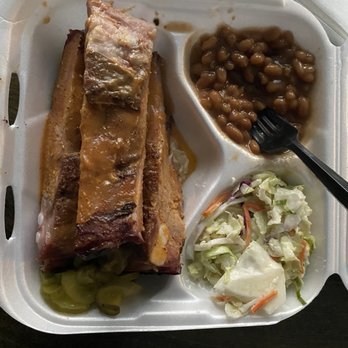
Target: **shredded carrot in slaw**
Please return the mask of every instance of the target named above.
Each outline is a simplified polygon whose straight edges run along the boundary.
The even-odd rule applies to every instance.
[[[252,313],[256,313],[257,311],[263,307],[273,299],[278,293],[278,291],[274,289],[267,294],[263,296],[251,307],[251,311]]]
[[[213,202],[209,205],[203,213],[202,212],[203,217],[207,217],[210,215],[217,209],[226,201],[228,200],[231,195],[231,191],[229,190],[223,192],[215,198]]]
[[[302,274],[303,274],[305,270],[304,267],[305,257],[307,245],[307,242],[303,239],[301,242],[302,248],[299,254],[298,258],[300,262],[300,270]]]
[[[264,208],[258,204],[254,202],[245,202],[247,203],[243,204],[243,210],[245,221],[246,231],[245,235],[245,239],[246,247],[250,244],[251,240],[251,219],[249,211],[249,209],[251,209],[255,212],[261,211],[265,209]]]

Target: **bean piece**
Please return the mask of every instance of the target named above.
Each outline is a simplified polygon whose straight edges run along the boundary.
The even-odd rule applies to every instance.
[[[211,99],[205,98],[201,98],[200,101],[201,105],[206,109],[208,110],[212,109],[212,104],[210,100]]]
[[[233,48],[235,43],[236,43],[236,41],[237,39],[235,34],[233,33],[229,33],[226,37],[226,41],[231,48]]]
[[[196,76],[200,76],[203,71],[203,69],[204,69],[202,64],[201,63],[198,63],[194,64],[191,68],[191,73]]]
[[[253,111],[249,111],[247,115],[247,116],[250,120],[252,123],[256,122],[257,118],[257,114]]]
[[[243,143],[246,144],[248,144],[251,139],[251,138],[250,134],[248,130],[242,130],[243,139]]]
[[[290,110],[294,110],[297,109],[298,103],[297,99],[293,99],[287,102],[288,107]]]
[[[282,92],[282,91],[284,88],[284,83],[280,80],[274,80],[267,83],[266,88],[267,92],[270,93]]]
[[[233,124],[237,125],[239,121],[242,116],[241,116],[240,112],[239,112],[236,110],[232,110],[228,117],[228,118]]]
[[[205,98],[209,98],[209,92],[206,90],[199,90],[199,97],[204,99]]]
[[[250,64],[258,66],[263,65],[265,59],[265,55],[264,54],[260,52],[255,52],[250,58]]]
[[[249,66],[244,70],[244,74],[243,74],[245,81],[249,83],[253,83],[255,78],[254,74],[251,67]]]
[[[231,107],[229,103],[222,103],[221,108],[221,109],[225,114],[229,114],[231,111]]]
[[[246,99],[240,99],[240,105],[241,109],[248,112],[253,110],[253,103],[250,101]]]
[[[198,89],[203,89],[208,87],[215,82],[216,75],[215,72],[208,71],[204,71],[201,75],[196,84]]]
[[[229,71],[234,69],[234,65],[233,62],[232,62],[228,60],[229,61],[226,61],[224,65],[225,69]]]
[[[245,117],[242,116],[238,121],[238,124],[240,129],[249,131],[251,129],[252,125],[252,124],[250,120],[247,116]],[[241,113],[241,115],[245,115],[243,114]]]
[[[285,98],[288,100],[292,100],[296,98],[296,95],[294,91],[292,90],[287,90],[285,94]]]
[[[279,38],[282,32],[279,27],[271,27],[267,29],[266,29],[263,36],[265,41],[268,42],[274,41]]]
[[[299,77],[303,74],[303,66],[301,62],[296,58],[294,60],[293,58],[292,64],[294,69],[296,73]]]
[[[260,53],[264,53],[268,51],[269,48],[266,42],[256,42],[253,47],[252,50],[252,52],[256,53],[256,52]]]
[[[243,68],[244,67],[248,66],[248,59],[245,55],[238,52],[233,52],[231,56],[232,61],[235,65]]]
[[[252,38],[248,38],[241,41],[237,44],[237,47],[240,51],[246,53],[244,52],[250,51],[254,44],[254,40]]]
[[[264,69],[264,73],[268,76],[274,77],[278,77],[282,75],[282,67],[277,64],[274,63],[266,65]]]
[[[248,144],[251,151],[253,153],[257,155],[261,152],[259,144],[253,139],[251,139]]]
[[[272,58],[268,56],[266,56],[264,62],[265,65],[272,64],[273,62]]]
[[[240,93],[239,89],[237,85],[232,85],[234,84],[230,85],[229,85],[226,90],[227,94],[234,97],[238,97],[240,94]]]
[[[211,90],[209,94],[209,97],[213,105],[213,106],[216,110],[220,110],[221,108],[222,101],[222,97],[221,97],[220,93],[215,90]]]
[[[241,104],[240,99],[235,98],[231,98],[230,103],[232,110],[240,110],[241,108]]]
[[[243,141],[243,136],[242,132],[231,123],[227,123],[225,127],[225,131],[228,136],[234,141],[239,144],[241,144]]]
[[[268,79],[266,75],[263,73],[259,72],[258,75],[260,82],[262,85],[266,85],[268,83]]]
[[[284,97],[279,97],[274,100],[273,105],[274,108],[278,113],[283,115],[286,114],[287,110],[287,103]]]
[[[290,46],[294,44],[294,36],[292,32],[287,30],[283,32],[283,37],[285,41],[286,41],[288,46]]]
[[[227,123],[227,119],[225,115],[221,114],[219,114],[216,118],[216,120],[220,127],[223,128]]]
[[[303,64],[302,68],[303,68],[304,73],[315,73],[316,70],[314,66],[310,64]]]
[[[301,75],[302,80],[308,83],[312,83],[315,79],[315,75],[312,73],[309,73]]]
[[[234,31],[233,30],[230,26],[226,25],[222,25],[218,30],[219,33],[221,37],[225,38],[230,34]]]
[[[219,63],[223,63],[224,62],[228,59],[229,55],[229,54],[226,49],[225,47],[221,47],[217,53],[217,59]]]
[[[270,44],[272,48],[279,49],[283,49],[288,46],[288,44],[286,40],[284,38],[280,37],[280,38],[276,40],[271,42]]]
[[[292,67],[287,64],[283,65],[283,74],[285,77],[289,77],[292,73]]]
[[[218,41],[217,37],[214,35],[210,37],[202,42],[201,47],[202,50],[204,51],[208,50],[212,50],[216,45]]]
[[[215,56],[214,52],[212,51],[208,51],[202,56],[201,60],[202,64],[206,65],[210,65],[213,60],[214,60]]]
[[[210,62],[209,66],[210,70],[215,70],[218,64],[217,63],[215,59],[214,59]]]
[[[266,105],[260,101],[259,100],[255,100],[253,103],[254,107],[256,111],[260,111],[264,109],[265,109]]]
[[[309,110],[309,100],[307,98],[300,96],[298,99],[298,115],[302,118],[308,116]]]
[[[214,83],[213,88],[214,89],[218,91],[219,91],[223,90],[224,86],[224,84],[219,82],[215,82],[217,83]]]
[[[314,61],[314,56],[311,54],[307,52],[301,50],[297,50],[295,53],[295,57],[300,61],[304,63],[313,63]]]
[[[217,81],[223,84],[225,83],[227,78],[227,74],[226,70],[222,67],[218,67],[220,68],[217,68],[216,73]]]

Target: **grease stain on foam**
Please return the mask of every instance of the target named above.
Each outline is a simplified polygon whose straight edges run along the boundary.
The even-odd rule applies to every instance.
[[[233,161],[237,161],[239,157],[239,155],[240,154],[236,153],[232,155],[231,160]]]
[[[164,25],[164,29],[170,32],[184,33],[188,33],[193,31],[193,27],[190,23],[186,22],[178,21],[171,21]]]
[[[231,7],[225,8],[227,7],[221,7],[217,6],[215,7],[211,7],[210,10],[212,16],[215,17],[219,17],[221,21],[227,21],[223,19],[225,18],[226,12],[230,17],[232,21],[236,19],[236,16],[233,8]]]
[[[46,0],[42,2],[42,6],[45,7],[49,6],[48,5],[48,2]]]
[[[232,21],[236,19],[236,14],[235,16],[234,10],[233,8],[229,8],[228,7],[227,12],[231,17],[231,19]]]
[[[50,23],[51,18],[49,17],[51,16],[46,16],[42,19],[42,23],[44,24],[46,24]]]

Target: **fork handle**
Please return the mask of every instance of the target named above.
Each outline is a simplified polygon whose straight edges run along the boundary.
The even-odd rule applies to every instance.
[[[328,189],[342,204],[348,210],[348,182],[340,176],[334,171],[319,159],[306,148],[296,139],[287,147],[294,152],[307,166]]]

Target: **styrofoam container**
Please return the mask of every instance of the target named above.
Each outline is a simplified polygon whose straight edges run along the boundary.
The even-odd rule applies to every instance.
[[[39,167],[42,132],[50,106],[52,93],[63,46],[69,29],[83,28],[86,17],[85,1],[52,0],[12,1],[0,0],[0,110],[3,119],[0,125],[0,213],[3,217],[6,186],[12,186],[15,200],[15,222],[12,236],[8,241],[5,237],[3,220],[0,226],[0,305],[6,312],[19,321],[35,329],[58,334],[100,332],[189,329],[245,326],[274,324],[304,309],[292,291],[288,290],[286,303],[272,316],[253,315],[236,320],[228,319],[222,310],[211,302],[209,291],[191,282],[184,270],[182,275],[174,276],[143,275],[139,281],[143,289],[139,295],[124,302],[119,316],[112,318],[101,315],[96,309],[82,315],[65,315],[54,312],[45,303],[41,297],[35,237],[39,207]],[[330,17],[320,16],[320,21],[308,10],[293,0],[223,1],[201,0],[145,0],[135,1],[117,0],[117,7],[131,7],[131,14],[151,21],[156,17],[161,21],[155,46],[167,64],[166,81],[174,107],[174,117],[177,125],[197,157],[197,168],[184,184],[185,214],[187,238],[181,261],[186,262],[196,236],[195,227],[202,211],[217,193],[231,184],[231,178],[237,179],[256,171],[270,169],[280,174],[291,183],[302,183],[313,211],[311,218],[317,245],[306,274],[302,293],[308,304],[316,297],[331,274],[339,273],[348,287],[348,264],[347,213],[309,171],[294,155],[288,154],[267,158],[254,156],[228,139],[218,128],[212,119],[199,103],[188,74],[189,49],[202,32],[213,32],[219,23],[224,22],[236,27],[277,25],[293,32],[298,44],[315,54],[318,72],[312,99],[313,109],[309,127],[310,133],[303,143],[331,167],[347,178],[347,112],[348,50],[345,30]],[[7,124],[8,91],[12,72],[18,73],[20,84],[20,97],[18,115],[12,127]],[[177,33],[164,30],[163,25],[172,21],[190,22],[193,28],[191,32]],[[318,3],[305,3],[320,15]]]

